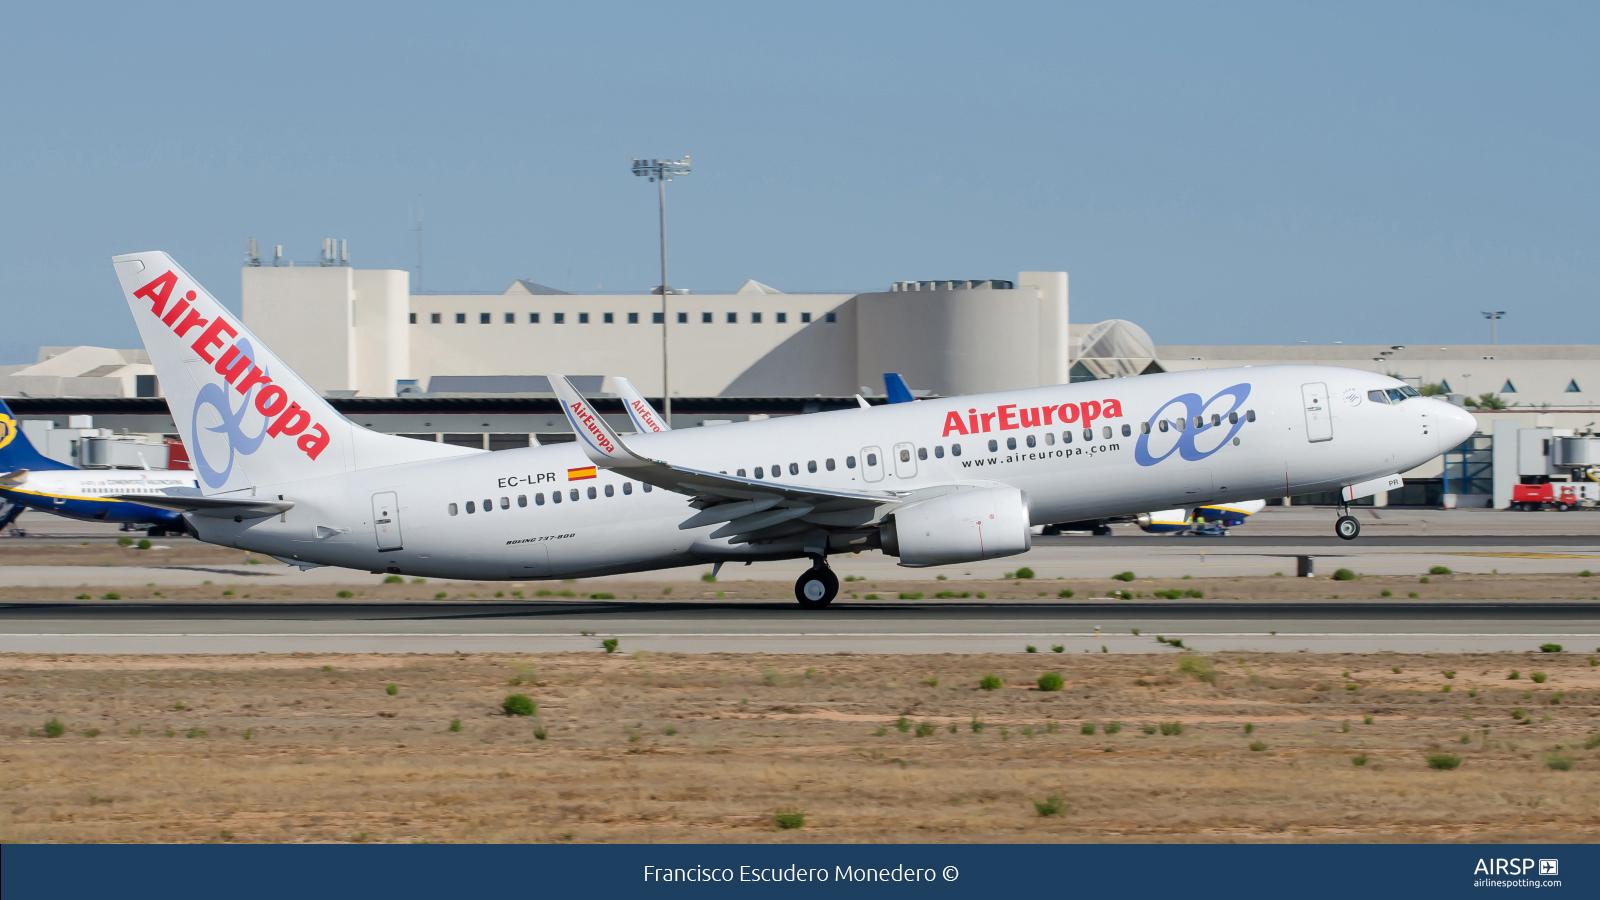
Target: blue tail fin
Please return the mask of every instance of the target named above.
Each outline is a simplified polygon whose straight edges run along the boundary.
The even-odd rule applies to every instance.
[[[884,378],[888,403],[901,403],[910,402],[914,399],[903,377],[897,373],[885,373]]]
[[[33,471],[60,470],[72,469],[73,467],[45,457],[37,451],[22,432],[20,424],[14,417],[10,408],[0,399],[0,473],[10,472],[22,469]]]

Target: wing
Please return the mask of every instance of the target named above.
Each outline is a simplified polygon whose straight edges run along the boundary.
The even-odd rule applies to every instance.
[[[156,495],[132,494],[118,494],[114,499],[181,512],[190,512],[203,516],[222,518],[264,518],[280,514],[294,507],[294,501],[274,500],[259,500],[251,498],[234,498],[226,496]]]
[[[617,389],[624,406],[638,433],[642,434],[659,433],[671,430],[671,426],[626,378],[615,375],[612,380]]]
[[[731,537],[734,543],[760,541],[814,527],[848,530],[874,526],[893,510],[913,498],[909,492],[838,490],[743,478],[697,469],[647,457],[627,445],[593,409],[564,375],[550,374],[549,379],[586,455],[597,465],[636,480],[692,497],[692,504],[701,511],[679,525],[682,530],[726,522],[709,537]]]

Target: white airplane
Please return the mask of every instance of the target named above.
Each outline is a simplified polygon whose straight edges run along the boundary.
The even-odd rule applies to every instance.
[[[1141,529],[1149,533],[1203,534],[1225,534],[1224,529],[1238,527],[1249,517],[1265,507],[1264,499],[1230,503],[1216,503],[1185,509],[1173,509],[1140,514],[1133,519]]]
[[[166,470],[78,469],[41,455],[22,432],[9,407],[0,400],[0,496],[11,505],[0,513],[0,529],[8,526],[27,510],[37,510],[72,519],[145,525],[150,537],[184,533],[185,527],[181,515],[171,509],[145,504],[143,499],[175,489],[197,490],[198,483],[192,473]]]
[[[878,548],[911,567],[959,564],[1022,553],[1031,548],[1031,525],[1341,488],[1351,500],[1460,443],[1476,426],[1470,414],[1376,373],[1331,367],[1292,366],[1190,371],[794,416],[716,427],[617,435],[561,374],[549,377],[579,440],[492,454],[368,431],[342,417],[163,252],[117,256],[112,261],[200,480],[200,495],[149,500],[180,512],[200,540],[261,552],[301,566],[327,565],[432,577],[519,580],[583,577],[710,563],[810,558],[812,565],[795,584],[801,606],[825,607],[838,591],[827,555]],[[1355,538],[1360,524],[1346,512],[1335,524],[1340,537]],[[1368,392],[1400,394],[1404,402],[1368,402]]]

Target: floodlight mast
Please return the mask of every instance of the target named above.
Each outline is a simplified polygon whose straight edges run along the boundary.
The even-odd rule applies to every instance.
[[[663,414],[666,423],[670,428],[672,420],[668,357],[668,329],[669,315],[667,299],[670,294],[667,277],[667,256],[665,240],[665,183],[672,180],[674,176],[691,174],[690,156],[686,154],[682,160],[632,159],[631,170],[635,176],[643,176],[658,184],[661,273],[661,322],[662,326]]]
[[[1507,313],[1504,311],[1481,311],[1482,316],[1491,321],[1491,338],[1492,346],[1497,346],[1497,322]]]

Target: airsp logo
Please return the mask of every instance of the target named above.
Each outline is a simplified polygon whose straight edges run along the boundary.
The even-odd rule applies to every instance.
[[[1559,863],[1557,859],[1542,859],[1538,861],[1539,873],[1542,876],[1555,876],[1559,875]]]

